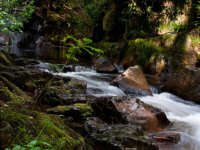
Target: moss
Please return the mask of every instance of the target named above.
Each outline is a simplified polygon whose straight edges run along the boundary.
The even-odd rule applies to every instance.
[[[168,49],[172,47],[174,43],[175,38],[176,40],[177,34],[164,34],[166,35],[161,35],[163,36],[159,37],[159,39],[162,43],[164,46],[164,47]]]
[[[191,34],[192,45],[195,46],[199,46],[200,48],[200,36],[192,36]]]
[[[85,143],[82,137],[64,124],[61,119],[55,116],[50,116],[46,114],[34,111],[26,110],[22,110],[18,111],[7,108],[1,108],[3,107],[0,108],[1,114],[1,121],[5,121],[8,122],[15,132],[10,133],[12,134],[11,138],[7,142],[9,143],[4,143],[5,147],[3,148],[11,146],[12,144],[16,144],[23,145],[28,143],[34,139],[36,139],[39,141],[46,142],[50,144],[53,148],[54,149],[73,149],[83,147],[81,146]]]
[[[79,94],[84,94],[86,91],[86,83],[84,81],[72,80],[68,82],[67,85],[67,89],[71,90],[70,91],[70,93],[71,93],[74,94],[72,93]]]
[[[87,118],[85,117],[91,117],[93,115],[93,111],[91,107],[87,104],[81,103],[75,103],[77,104],[66,106],[59,106],[52,108],[46,110],[48,111],[46,112],[60,115],[64,115],[66,117],[72,117],[74,121],[83,121]]]
[[[2,63],[2,64],[10,66],[11,64],[11,62],[10,61],[2,51],[0,51],[0,63]]]
[[[137,56],[139,64],[143,67],[145,67],[150,61],[152,57],[156,57],[164,51],[165,50],[156,43],[156,42],[151,39],[145,39],[137,38],[139,39],[130,40],[128,44],[128,48],[129,46],[127,53],[124,55],[130,55],[131,52],[134,52]]]
[[[74,104],[75,107],[79,109],[80,109],[81,113],[82,111],[82,116],[87,117],[92,116],[93,112],[93,110],[90,105],[82,103],[78,103]]]
[[[159,34],[164,34],[170,32],[172,32],[172,30],[169,24],[162,24],[158,26],[156,30],[157,30]]]
[[[9,103],[10,104],[21,105],[26,104],[31,102],[32,100],[29,96],[16,86],[6,79],[4,77],[0,76],[0,99],[4,101]]]

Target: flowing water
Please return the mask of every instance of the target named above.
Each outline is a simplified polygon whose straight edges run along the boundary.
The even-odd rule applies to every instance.
[[[168,118],[172,123],[173,121],[173,130],[180,132],[181,136],[181,140],[178,144],[178,145],[184,147],[181,149],[186,150],[200,150],[200,106],[191,102],[188,102],[176,96],[169,93],[161,93],[159,94],[153,94],[153,96],[140,97],[141,100],[148,104],[150,104],[163,110],[166,114]]]
[[[139,98],[146,103],[150,104],[159,108],[163,110],[166,114],[170,121],[173,122],[173,127],[171,130],[180,132],[181,137],[181,141],[177,144],[173,145],[173,147],[172,147],[166,145],[165,147],[161,147],[162,150],[170,150],[174,149],[179,150],[200,150],[200,106],[196,104],[189,102],[183,100],[178,97],[173,95],[169,93],[162,93],[158,94],[154,93],[153,96],[149,96],[141,97]],[[95,71],[91,70],[87,70],[85,71],[79,72],[59,73],[59,75],[72,77],[77,79],[86,81],[87,83],[87,90],[88,94],[96,96],[121,96],[125,95],[123,91],[122,91],[118,88],[114,86],[112,86],[108,83],[115,77],[115,75],[103,74],[96,73]]]

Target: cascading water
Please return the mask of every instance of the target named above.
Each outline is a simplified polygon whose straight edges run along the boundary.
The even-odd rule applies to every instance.
[[[125,95],[123,91],[118,88],[114,86],[110,85],[108,81],[113,78],[113,75],[103,74],[96,73],[95,71],[90,71],[92,72],[75,72],[63,73],[59,73],[59,75],[63,76],[67,76],[75,78],[79,80],[83,80],[87,82],[87,93],[91,95],[98,96],[116,96]]]
[[[154,93],[153,96],[149,96],[141,97],[139,98],[146,103],[150,104],[157,107],[161,109],[165,112],[167,116],[173,123],[173,129],[170,130],[181,132],[180,133],[181,137],[181,141],[177,144],[174,144],[173,149],[186,150],[200,150],[200,119],[199,121],[200,115],[200,106],[196,104],[189,102],[183,100],[169,93],[164,93],[158,94]],[[63,76],[67,76],[86,81],[87,83],[87,93],[91,95],[98,96],[123,96],[125,95],[123,91],[118,88],[114,86],[112,86],[108,83],[115,77],[115,75],[103,74],[96,73],[94,70],[89,71],[89,73],[87,69],[86,72],[75,72],[63,73],[59,73],[59,75]],[[167,146],[159,148],[162,150],[171,150],[172,148],[172,147],[168,147]]]
[[[191,102],[188,102],[179,98],[179,97],[173,95],[169,93],[163,93],[159,94],[153,94],[153,96],[140,97],[141,100],[148,104],[150,104],[159,108],[163,110],[166,114],[169,119],[173,124],[174,130],[179,131],[181,135],[181,140],[179,144],[186,148],[184,149],[187,150],[199,150],[200,148],[200,119],[199,121],[200,115],[200,106]]]

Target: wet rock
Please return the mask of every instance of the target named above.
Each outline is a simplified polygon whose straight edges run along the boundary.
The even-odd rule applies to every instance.
[[[97,98],[94,100],[90,102],[93,109],[96,115],[106,122],[109,123],[126,123],[137,124],[142,126],[144,130],[149,131],[155,131],[160,129],[158,128],[163,128],[169,125],[170,123],[165,114],[163,111],[150,105],[146,104],[138,99],[137,98],[125,97],[104,97],[100,98]]]
[[[128,123],[126,119],[124,118],[123,114],[119,112],[115,105],[115,99],[117,99],[121,100],[119,99],[123,97],[114,98],[116,97],[102,97],[100,98],[95,98],[90,100],[89,103],[90,103],[92,108],[94,111],[95,115],[102,119],[103,120],[108,123]]]
[[[175,144],[173,143],[178,143],[180,141],[181,137],[180,133],[175,131],[162,131],[164,132],[151,133],[153,134],[149,135],[153,140],[154,141],[158,143],[166,143],[164,144],[168,143],[171,144],[169,143]]]
[[[71,72],[75,71],[74,65],[68,65],[64,67],[64,69],[63,66],[64,65],[59,65],[60,69],[61,67],[62,69],[63,67],[63,72]]]
[[[85,129],[87,133],[90,138],[94,143],[94,145],[95,149],[102,150],[106,149],[113,150],[117,150],[136,149],[155,150],[159,148],[149,140],[143,136],[143,132],[141,127],[136,125],[125,125],[121,124],[113,125],[109,125],[104,122],[98,118],[87,118],[87,120],[85,124]]]
[[[65,104],[71,104],[79,102],[86,102],[87,99],[85,95],[86,93],[86,82],[73,79],[69,77],[65,77],[57,76],[47,72],[44,72],[38,69],[33,68],[21,67],[17,66],[13,67],[13,66],[9,67],[1,65],[0,66],[0,75],[3,77],[7,79],[22,90],[27,91],[25,92],[30,92],[31,95],[37,97],[38,101],[39,102],[53,106],[61,105],[62,103]]]
[[[93,115],[93,111],[91,107],[87,104],[79,103],[75,103],[77,104],[66,106],[58,106],[53,108],[47,109],[47,113],[53,114],[62,115],[67,118],[68,117],[69,117],[73,120],[71,121],[78,121],[80,122],[85,120],[87,116],[88,117],[91,117]]]
[[[18,66],[24,66],[32,64],[32,65],[36,65],[40,63],[40,61],[34,59],[22,58],[18,58],[14,60],[14,64]]]
[[[163,81],[164,85],[162,89],[163,91],[167,91],[173,93],[178,96],[183,98],[186,100],[196,102],[196,103],[200,103],[200,79],[199,81],[200,75],[200,69],[192,67],[183,67],[178,69],[177,70],[177,71],[173,73],[167,74],[163,79]]]
[[[183,150],[198,149],[199,145],[198,143],[199,143],[197,139],[195,139],[192,137],[186,134],[180,132],[174,131],[161,131],[163,132],[152,133],[148,134],[148,137],[158,145],[159,149],[164,150]]]
[[[41,71],[54,72],[58,72],[60,69],[58,65],[54,64],[48,63],[41,61],[33,59],[23,58],[18,58],[14,60],[14,64],[18,66],[23,66],[27,68],[41,70]]]
[[[152,94],[146,79],[143,73],[141,68],[138,66],[133,66],[135,67],[130,67],[123,73],[117,77],[117,78],[113,80],[111,84],[118,86],[121,89],[126,93],[130,94],[143,95],[152,95]]]
[[[53,75],[49,73],[40,71],[41,70],[36,69],[32,69],[23,67],[15,66],[8,67],[1,65],[0,66],[0,75],[1,75],[10,81],[21,89],[25,91],[33,90],[34,91],[36,89],[32,88],[32,86],[37,87],[41,85],[37,85],[41,82],[42,79],[44,81],[42,86],[44,86],[52,77],[53,79]],[[33,86],[32,85],[30,90],[29,88],[30,84],[34,85]],[[55,80],[59,80],[57,79],[61,77],[56,77]]]
[[[38,92],[38,94],[39,96],[42,91],[42,95],[40,98],[40,102],[44,104],[47,104],[51,106],[55,106],[63,104],[71,104],[79,102],[84,102],[87,100],[85,96],[86,92],[86,82],[78,80],[72,79],[66,82],[65,83],[62,79],[58,82],[54,82],[43,91],[43,88],[41,88]]]
[[[117,69],[115,67],[109,59],[104,57],[101,57],[96,60],[95,61],[96,71],[102,73],[117,73]]]

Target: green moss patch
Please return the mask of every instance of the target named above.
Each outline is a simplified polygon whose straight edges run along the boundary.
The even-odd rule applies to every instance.
[[[5,122],[10,126],[10,130],[6,130],[6,125],[5,127],[3,126],[1,130],[2,130],[1,135],[4,135],[4,137],[10,137],[6,140],[3,141],[7,142],[1,145],[3,148],[12,146],[13,144],[24,145],[28,143],[33,140],[37,140],[42,142],[46,142],[50,144],[51,145],[53,149],[72,149],[79,148],[83,146],[84,142],[83,138],[78,134],[64,124],[59,117],[54,116],[50,116],[46,114],[34,111],[26,110],[21,110],[19,111],[13,110],[9,108],[2,108],[1,106],[0,110],[1,114],[1,125],[3,121],[4,122]]]
[[[10,104],[22,105],[30,103],[32,100],[29,96],[16,86],[5,78],[1,76],[0,77],[0,100],[1,100]]]
[[[77,104],[66,106],[58,106],[53,108],[47,109],[47,112],[50,113],[55,114],[62,115],[66,117],[72,117],[73,121],[80,121],[80,122],[84,121],[87,117],[91,117],[93,115],[93,111],[91,107],[87,104],[81,103],[75,103]]]
[[[156,57],[164,51],[165,50],[161,47],[154,41],[150,39],[145,39],[137,38],[139,39],[130,40],[128,44],[129,47],[126,54],[124,55],[129,55],[133,52],[137,57],[139,64],[143,67],[144,67],[149,63],[151,58],[154,57]]]

